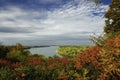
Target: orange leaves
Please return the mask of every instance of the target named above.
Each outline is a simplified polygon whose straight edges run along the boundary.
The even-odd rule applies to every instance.
[[[69,78],[69,76],[68,75],[64,73],[65,74],[61,74],[58,76],[58,80],[68,80]]]
[[[100,65],[99,61],[100,55],[100,50],[99,52],[100,48],[96,46],[94,47],[93,47],[82,53],[78,55],[78,56],[75,60],[76,63],[75,66],[77,69],[84,67],[86,67],[90,64],[93,63],[91,64],[98,68]]]
[[[90,78],[94,79],[93,78],[96,76],[97,76],[96,80],[98,78],[102,80],[110,80],[108,79],[117,80],[120,76],[120,68],[119,70],[120,64],[120,35],[118,35],[110,39],[108,39],[103,45],[102,43],[101,47],[96,46],[92,47],[84,52],[78,55],[78,56],[75,60],[76,63],[75,64],[76,69],[79,70],[83,70],[83,68],[88,69],[89,72],[87,72],[91,74],[91,76],[95,76]],[[88,74],[85,75],[88,76]]]
[[[104,48],[104,53],[103,53],[101,58],[103,67],[103,73],[99,76],[101,76],[103,80],[110,80],[108,79],[117,80],[120,76],[120,68],[119,70],[120,64],[120,35],[116,35],[116,36],[108,40],[107,41],[103,46],[105,49]]]
[[[108,40],[107,43],[104,44],[104,46],[112,47],[116,47],[114,48],[119,47],[120,49],[120,35],[119,35],[115,36],[115,37]]]

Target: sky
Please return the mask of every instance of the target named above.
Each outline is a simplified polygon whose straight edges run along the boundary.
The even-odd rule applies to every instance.
[[[2,44],[10,45],[18,43],[21,43],[25,45],[87,45],[91,44],[91,41],[89,39],[91,35],[96,34],[102,34],[103,32],[103,27],[105,26],[104,19],[105,21],[104,15],[107,10],[108,10],[108,6],[111,2],[111,0],[103,0],[101,1],[103,2],[96,6],[95,3],[90,0],[91,1],[87,2],[84,0],[0,0],[0,42],[4,43]]]

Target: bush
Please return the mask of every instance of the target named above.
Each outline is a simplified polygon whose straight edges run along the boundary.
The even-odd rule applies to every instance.
[[[0,58],[5,58],[8,52],[8,51],[7,47],[3,46],[0,46]]]
[[[99,76],[104,80],[111,80],[109,79],[114,80],[119,80],[120,78],[120,67],[119,69],[120,65],[119,62],[120,64],[120,35],[117,35],[111,38],[112,39],[107,40],[107,42],[103,45],[104,49],[102,52],[102,56],[101,59],[103,66],[102,74]]]
[[[1,67],[0,70],[0,80],[14,80],[13,77],[11,69],[7,67]]]
[[[17,52],[9,52],[6,57],[6,58],[10,59],[14,61],[19,61],[23,62],[26,61],[26,57],[28,56],[22,55],[23,54],[19,51],[15,51]]]

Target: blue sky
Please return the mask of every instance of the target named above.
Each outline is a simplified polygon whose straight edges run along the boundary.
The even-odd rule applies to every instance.
[[[50,45],[48,44],[55,45],[55,44],[58,45],[67,44],[72,45],[70,44],[76,45],[80,44],[81,45],[86,44],[90,44],[89,37],[91,35],[94,33],[99,34],[103,33],[104,21],[104,13],[107,11],[108,7],[108,6],[111,2],[111,0],[102,0],[103,2],[97,6],[94,5],[95,3],[91,1],[90,2],[86,2],[83,0],[0,0],[0,38],[4,45],[5,44],[14,44],[18,42],[22,43],[26,45]]]

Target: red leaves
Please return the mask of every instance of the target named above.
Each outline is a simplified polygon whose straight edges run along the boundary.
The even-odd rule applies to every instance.
[[[59,58],[59,61],[63,64],[67,64],[71,61],[67,58]]]
[[[20,62],[15,62],[5,59],[0,59],[0,67],[9,66],[7,67],[15,68],[19,67],[23,64]]]
[[[48,63],[49,65],[54,63],[58,63],[63,64],[65,65],[69,63],[71,61],[67,58],[53,58],[49,60]]]
[[[33,65],[34,66],[42,64],[43,60],[38,57],[28,57],[27,60],[29,65]]]
[[[100,64],[99,62],[100,54],[100,48],[96,46],[94,47],[93,47],[84,52],[79,54],[77,58],[75,60],[76,63],[75,66],[78,70],[79,69],[83,67],[86,67],[89,63],[93,63],[91,64],[93,65],[98,68],[99,68]]]
[[[101,47],[96,46],[91,48],[84,52],[78,55],[78,56],[75,60],[76,63],[75,64],[76,69],[79,70],[83,70],[83,68],[88,69],[89,72],[87,73],[89,73],[93,76],[97,76],[95,79],[99,79],[97,78],[104,80],[109,80],[109,79],[113,80],[117,80],[120,76],[120,69],[119,71],[120,63],[119,65],[120,61],[120,57],[119,59],[120,55],[120,35],[118,35],[110,39],[108,39],[104,44],[103,43]],[[92,78],[93,79],[95,77],[92,77]],[[92,71],[93,73],[90,72]],[[87,74],[86,75],[87,77]]]
[[[17,62],[10,65],[14,68],[17,68],[23,65],[22,64],[21,62]]]
[[[11,62],[4,59],[0,59],[0,67],[5,66],[10,66]]]

